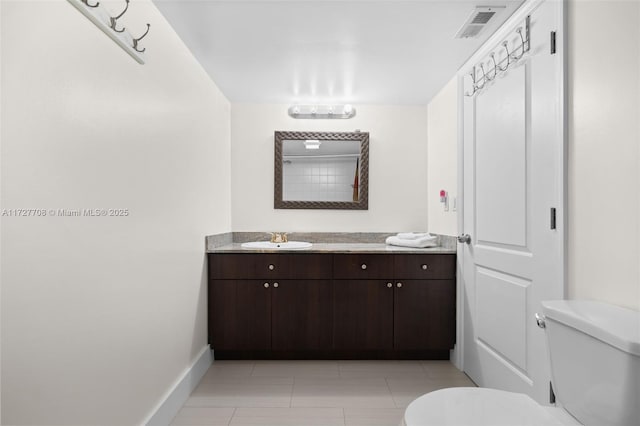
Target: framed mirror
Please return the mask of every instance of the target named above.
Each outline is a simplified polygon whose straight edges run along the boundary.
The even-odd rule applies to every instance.
[[[294,132],[276,131],[274,136],[275,142],[275,162],[274,209],[335,209],[368,210],[368,180],[369,134],[365,132]]]

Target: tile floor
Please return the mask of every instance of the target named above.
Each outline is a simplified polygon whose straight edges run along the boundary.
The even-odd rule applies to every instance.
[[[425,393],[446,387],[475,386],[471,380],[447,361],[215,361],[174,420],[172,425],[191,425],[230,426],[253,425],[276,426],[395,426],[400,425],[404,409],[412,400]]]

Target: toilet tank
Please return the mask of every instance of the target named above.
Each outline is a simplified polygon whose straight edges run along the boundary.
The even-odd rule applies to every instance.
[[[640,312],[594,301],[562,300],[542,302],[551,364],[552,382],[557,402],[584,425],[640,425]]]

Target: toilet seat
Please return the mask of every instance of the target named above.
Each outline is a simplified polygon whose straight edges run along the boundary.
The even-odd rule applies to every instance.
[[[559,426],[568,424],[559,420],[557,416],[552,415],[550,410],[538,404],[528,396],[523,394],[483,388],[448,388],[426,394],[413,401],[405,410],[404,425],[409,426],[454,425],[495,426]]]

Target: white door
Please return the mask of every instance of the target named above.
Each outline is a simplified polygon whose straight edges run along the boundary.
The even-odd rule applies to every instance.
[[[517,12],[505,27],[490,40],[492,45],[485,48],[486,54],[480,62],[492,76],[490,53],[494,51],[496,60],[507,56],[501,41],[508,41],[507,49],[519,56],[520,35],[514,29],[521,27],[524,35],[526,16],[530,16],[530,51],[472,96],[463,96],[463,233],[470,236],[470,242],[458,244],[462,267],[464,333],[463,344],[463,364],[465,372],[480,386],[527,393],[539,402],[548,403],[550,374],[544,331],[536,326],[535,316],[542,300],[561,299],[564,294],[564,202],[563,65],[561,44],[562,2],[546,1],[538,3],[534,10]],[[556,53],[551,52],[552,30],[556,32]],[[556,208],[556,227],[551,222],[551,208]],[[464,85],[467,93],[471,86],[468,74]]]

